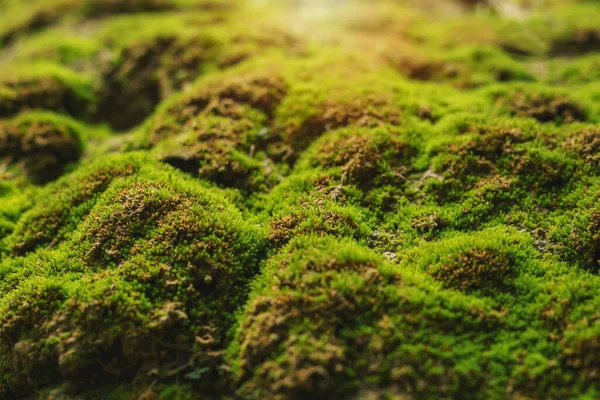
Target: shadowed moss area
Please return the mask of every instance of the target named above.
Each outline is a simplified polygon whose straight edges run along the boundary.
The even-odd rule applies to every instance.
[[[600,127],[600,55],[600,6],[593,1],[445,0],[285,0],[0,0],[0,399],[508,399],[594,399],[600,397]]]

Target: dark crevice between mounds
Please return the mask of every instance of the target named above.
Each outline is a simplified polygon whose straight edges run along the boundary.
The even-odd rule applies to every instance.
[[[492,1],[488,0],[453,0],[457,3],[463,6],[471,8],[478,7],[483,7],[481,6],[487,7],[491,6]]]
[[[91,18],[95,18],[104,17],[117,14],[127,14],[151,12],[160,12],[176,10],[178,7],[173,1],[169,0],[94,0],[92,1],[88,1],[83,7],[83,14]]]
[[[551,44],[548,52],[550,56],[554,57],[559,56],[577,56],[591,53],[600,52],[600,28],[592,28],[584,29],[582,28],[577,30],[570,35],[566,37],[555,39]]]
[[[521,57],[525,57],[532,56],[533,52],[525,47],[520,47],[518,44],[514,43],[499,43],[498,45],[500,49],[511,55]]]
[[[201,66],[213,56],[216,44],[202,38],[181,39],[171,36],[156,37],[150,41],[133,44],[122,51],[117,61],[108,65],[102,73],[101,86],[98,92],[99,101],[96,112],[96,120],[109,123],[115,130],[127,130],[143,122],[154,110],[159,103],[173,92],[180,89],[186,84],[191,82],[201,74]]]
[[[585,122],[588,118],[588,113],[584,107],[575,101],[563,95],[553,95],[542,93],[527,93],[520,91],[512,95],[510,99],[502,99],[501,102],[509,102],[512,113],[523,117],[531,117],[542,123],[553,122],[560,124],[566,124],[576,122]]]
[[[120,64],[113,66],[104,74],[102,87],[99,91],[99,101],[97,106],[96,119],[107,123],[116,130],[126,130],[140,124],[147,116],[151,114],[161,98],[159,79],[154,75],[155,58],[160,55],[161,49],[132,49],[124,50],[123,57],[131,57],[133,65]]]
[[[199,169],[198,164],[198,160],[191,158],[186,158],[179,156],[174,156],[170,155],[170,156],[163,157],[161,161],[169,165],[173,166],[173,167],[191,175],[197,175]]]

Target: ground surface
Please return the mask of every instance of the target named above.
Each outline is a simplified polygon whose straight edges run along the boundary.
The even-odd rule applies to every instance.
[[[600,5],[595,1],[397,1],[26,0],[0,0],[0,399],[182,399],[193,398],[304,399],[531,399],[600,398]]]

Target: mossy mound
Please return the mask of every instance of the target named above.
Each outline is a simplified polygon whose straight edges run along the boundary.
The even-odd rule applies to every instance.
[[[20,164],[28,176],[34,181],[45,183],[54,179],[64,172],[64,168],[70,163],[78,161],[83,151],[83,145],[79,126],[75,123],[66,118],[50,114],[24,114],[13,120],[3,122],[0,127],[0,157],[7,159],[10,164]]]
[[[0,243],[0,399],[331,399],[453,399],[598,399],[600,364],[600,162],[599,7],[584,0],[297,1],[165,0],[0,0]]]
[[[256,283],[241,320],[231,352],[243,394],[273,398],[296,398],[310,395],[320,399],[373,391],[390,396],[431,396],[468,391],[470,385],[478,385],[475,377],[467,378],[469,371],[456,365],[454,352],[463,353],[465,343],[475,347],[503,323],[503,314],[456,294],[445,293],[421,277],[405,277],[404,270],[389,264],[376,255],[353,243],[329,237],[318,239],[309,236],[298,238],[270,261],[263,276]]]
[[[35,68],[31,73],[21,72],[13,76],[4,76],[0,81],[0,117],[10,117],[22,111],[40,109],[61,112],[81,117],[85,115],[90,94],[90,88],[89,83],[82,81],[86,78],[81,78],[75,75],[71,76],[72,71],[60,70],[45,72],[47,71]],[[71,77],[78,81],[70,82]]]
[[[244,301],[249,280],[257,273],[264,240],[261,229],[243,221],[226,199],[192,184],[171,170],[151,163],[140,156],[113,160],[92,167],[75,182],[59,181],[57,187],[63,186],[63,211],[36,206],[24,217],[55,230],[53,244],[22,257],[11,257],[2,264],[2,354],[0,365],[5,386],[15,395],[26,394],[51,383],[69,383],[81,388],[93,382],[163,379],[196,370],[206,370],[206,392],[210,393],[217,389],[209,385],[211,379],[220,375],[218,367],[226,333],[233,322],[234,312]],[[42,242],[44,238],[30,238],[28,242],[17,242],[17,252]],[[17,229],[14,236],[22,238],[28,225]],[[70,225],[74,232],[59,236]],[[50,259],[54,265],[50,270],[43,265]]]

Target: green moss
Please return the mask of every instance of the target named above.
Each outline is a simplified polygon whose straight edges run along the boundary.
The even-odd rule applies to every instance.
[[[345,129],[323,137],[315,144],[312,150],[307,151],[297,165],[299,169],[320,168],[326,169],[333,168],[340,168],[343,176],[342,181],[361,186],[374,186],[388,184],[400,185],[410,171],[411,158],[416,152],[408,142],[400,140],[401,135],[393,130],[381,129],[370,130],[357,128],[359,129]]]
[[[122,156],[103,161],[79,170],[75,173],[67,176],[44,189],[47,194],[40,196],[39,204],[23,216],[14,233],[8,240],[14,254],[23,254],[32,250],[41,245],[46,245],[62,240],[67,234],[71,234],[81,220],[95,203],[99,194],[105,190],[114,178],[132,174],[141,167],[143,157],[126,157]]]
[[[239,214],[225,199],[182,178],[169,169],[145,163],[135,175],[129,177],[113,173],[103,192],[82,182],[77,201],[81,203],[85,190],[91,191],[97,202],[86,201],[90,213],[75,225],[74,233],[54,242],[55,250],[42,250],[22,258],[12,258],[2,265],[2,298],[3,318],[0,324],[3,335],[0,369],[7,383],[15,393],[26,392],[32,388],[63,380],[79,385],[92,379],[129,379],[131,368],[167,378],[185,374],[196,368],[207,367],[212,371],[207,376],[218,377],[219,349],[233,320],[233,312],[245,299],[247,283],[258,270],[263,239],[261,229],[242,221]],[[136,157],[93,167],[93,172],[85,177],[110,174],[110,167],[130,167],[129,175],[143,158]],[[43,363],[47,375],[36,381],[32,373]],[[49,270],[42,265],[52,259],[53,268]],[[64,217],[74,221],[78,215],[68,215]],[[37,360],[32,364],[21,366],[28,360]],[[200,385],[210,384],[207,377]],[[75,207],[67,210],[83,212]],[[24,325],[23,320],[36,322]],[[160,356],[167,349],[169,356]],[[215,390],[211,383],[206,390]],[[183,358],[187,367],[181,368]]]
[[[300,237],[269,262],[262,278],[254,285],[253,293],[242,315],[236,338],[230,352],[241,387],[240,394],[281,398],[309,394],[316,396],[344,396],[374,387],[388,388],[391,392],[402,390],[420,396],[449,395],[467,390],[468,385],[476,381],[463,375],[474,370],[458,364],[451,354],[467,352],[459,338],[469,339],[469,346],[477,347],[475,336],[484,340],[491,328],[502,324],[503,316],[484,305],[441,291],[427,281],[388,264],[376,255],[351,242],[330,238]],[[392,304],[400,312],[389,313]]]
[[[481,290],[485,293],[499,293],[508,288],[517,274],[531,273],[531,267],[528,262],[533,256],[526,236],[521,236],[498,229],[486,231],[469,236],[458,235],[450,239],[443,240],[433,245],[424,246],[423,256],[419,261],[420,268],[426,271],[446,287],[468,291],[473,290]]]
[[[87,114],[89,105],[93,100],[93,92],[91,82],[89,78],[71,70],[52,64],[40,63],[36,65],[29,65],[24,68],[14,65],[10,69],[4,68],[6,72],[0,80],[0,117],[6,117],[13,116],[19,112],[32,109],[41,109],[64,112],[81,117]]]
[[[600,218],[599,114],[600,86],[595,82],[599,39],[597,6],[585,1],[436,1],[425,4],[387,0],[342,2],[158,0],[40,1],[0,0],[0,262],[0,398],[169,399],[220,398],[598,398]]]
[[[29,113],[23,114],[13,120],[0,122],[0,157],[4,157],[12,164],[18,164],[33,181],[44,183],[54,179],[60,175],[68,164],[79,160],[83,151],[83,146],[81,134],[81,126],[68,118],[48,113]]]
[[[174,135],[184,130],[202,129],[205,124],[210,128],[211,120],[205,121],[197,117],[207,116],[222,117],[248,124],[250,127],[261,126],[277,106],[285,94],[285,84],[280,78],[269,76],[263,73],[251,73],[238,76],[222,77],[223,79],[213,79],[206,81],[201,80],[193,88],[173,97],[163,104],[157,112],[140,132],[137,145],[144,147],[152,146],[164,139]]]

